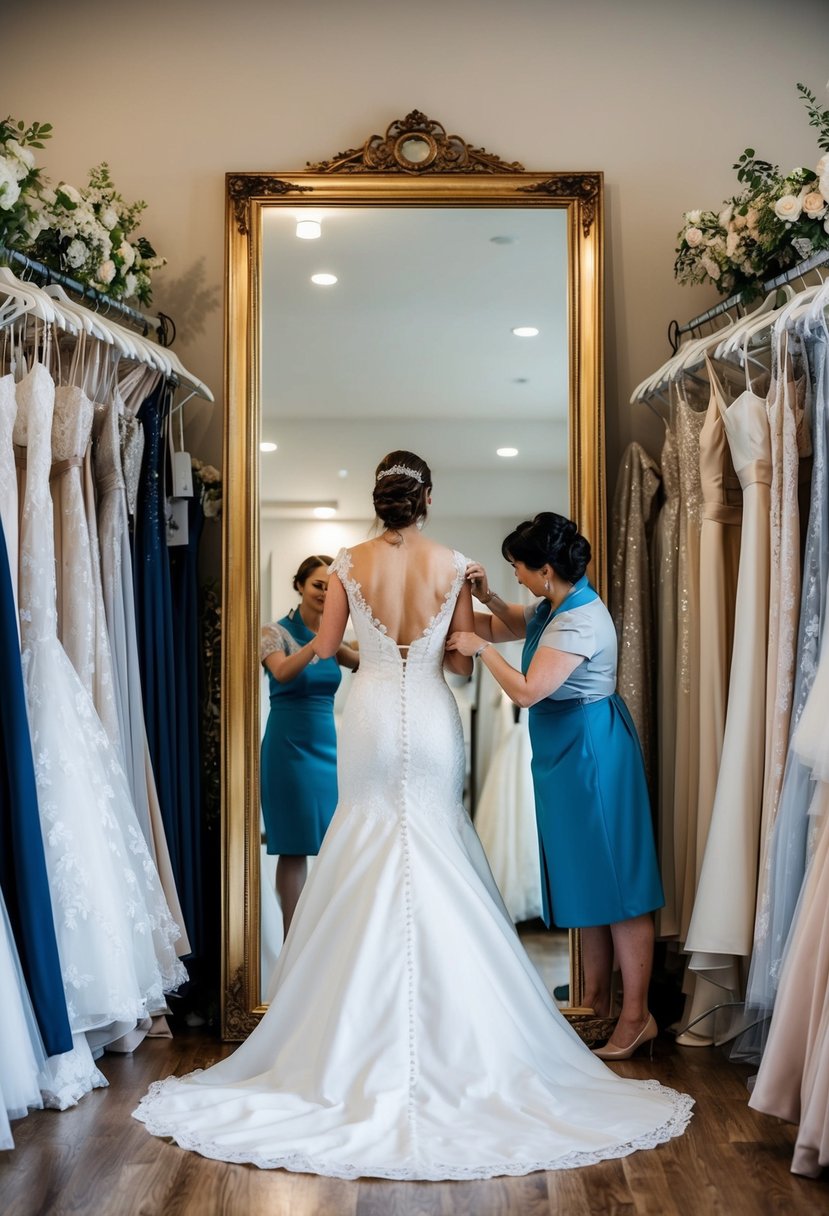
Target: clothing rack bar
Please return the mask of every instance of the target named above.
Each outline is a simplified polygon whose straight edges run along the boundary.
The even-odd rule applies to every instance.
[[[154,329],[159,346],[170,346],[175,335],[175,326],[171,319],[161,312],[158,316],[150,316],[99,291],[16,250],[0,245],[0,263],[22,269],[31,279],[46,285],[58,284],[87,303],[92,302],[95,311],[103,311],[105,315],[112,313],[142,331],[145,337]]]
[[[762,284],[762,293],[767,296],[771,291],[779,288],[821,266],[829,263],[829,250],[822,250],[777,276]],[[742,304],[742,293],[736,293],[685,324],[681,326],[672,321],[669,332],[674,350],[678,348],[678,342],[674,343],[674,339],[694,330],[711,320],[737,306]]]

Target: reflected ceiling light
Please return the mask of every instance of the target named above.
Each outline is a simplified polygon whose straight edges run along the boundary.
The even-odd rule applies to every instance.
[[[521,337],[533,337],[539,334],[538,328],[531,326],[520,326],[518,327],[514,327],[511,332],[516,336]]]
[[[321,235],[321,226],[319,222],[315,220],[299,220],[296,225],[296,236],[301,239],[318,239]]]
[[[499,457],[508,458],[514,457],[518,455],[518,449],[513,447],[502,447],[496,450],[496,453]]]
[[[260,443],[260,451],[264,453],[268,453],[276,451],[278,446],[276,443],[268,441],[264,441]]]
[[[330,519],[336,516],[337,512],[336,508],[329,506],[318,506],[313,508],[313,515],[319,519]]]
[[[336,284],[338,280],[336,275],[328,273],[318,273],[311,276],[311,280],[314,284],[327,286]]]

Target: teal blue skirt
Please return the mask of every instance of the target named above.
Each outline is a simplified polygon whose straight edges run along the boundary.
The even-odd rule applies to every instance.
[[[627,708],[618,693],[608,697],[544,701],[530,708],[529,726],[532,749],[532,768],[540,849],[543,915],[545,922],[568,928],[608,925],[656,910],[665,903],[657,861],[646,778],[638,736]]]

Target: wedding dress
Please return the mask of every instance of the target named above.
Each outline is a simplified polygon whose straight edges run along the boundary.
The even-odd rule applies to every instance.
[[[44,366],[36,363],[16,386],[18,410],[14,433],[23,486],[20,538],[21,567],[19,593],[24,680],[31,726],[37,790],[54,918],[70,1024],[73,1032],[86,1032],[120,1023],[131,1025],[164,1004],[163,995],[183,982],[187,975],[173,948],[180,931],[170,914],[132,805],[125,774],[89,695],[57,638],[54,536],[49,481],[55,384]]]
[[[211,1158],[346,1178],[471,1179],[585,1165],[657,1145],[684,1132],[693,1100],[651,1081],[637,1082],[614,1076],[570,1030],[525,954],[489,871],[479,839],[462,804],[463,742],[456,702],[442,674],[445,640],[467,561],[456,552],[453,579],[440,609],[408,649],[405,661],[350,575],[351,555],[342,550],[332,567],[345,587],[362,657],[344,710],[339,749],[339,805],[304,889],[275,972],[273,1002],[259,1026],[236,1052],[207,1071],[155,1083],[134,1114],[152,1132]]]

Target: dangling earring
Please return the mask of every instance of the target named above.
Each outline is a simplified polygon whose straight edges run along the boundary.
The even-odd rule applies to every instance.
[[[549,592],[550,588],[550,584],[548,580],[545,580],[544,584],[544,588],[546,592]]]

